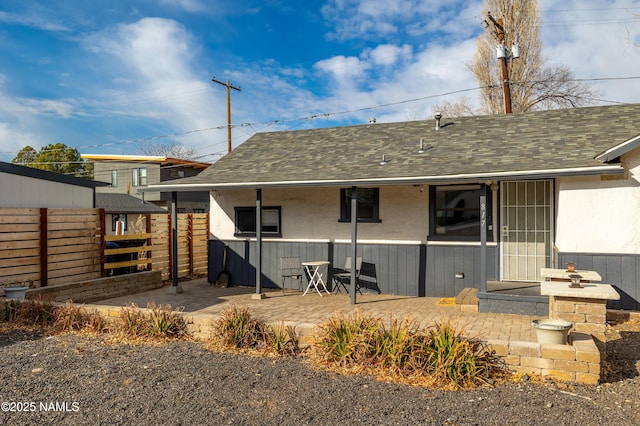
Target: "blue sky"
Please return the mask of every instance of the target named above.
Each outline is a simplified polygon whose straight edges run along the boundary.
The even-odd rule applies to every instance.
[[[215,161],[227,148],[225,88],[211,81],[212,76],[242,88],[231,93],[234,147],[256,132],[365,123],[374,115],[378,122],[404,121],[431,117],[433,104],[466,96],[475,103],[479,92],[451,93],[477,88],[477,82],[466,66],[475,51],[475,39],[482,30],[482,1],[388,0],[97,0],[91,1],[57,0],[30,1],[0,0],[0,160],[10,161],[24,145],[37,148],[60,141],[84,153],[139,154],[141,143],[178,142],[196,149],[202,161]],[[541,0],[543,54],[548,63],[569,64],[578,79],[640,77],[640,0],[609,1],[573,0],[560,2]],[[601,104],[616,102],[640,103],[640,79],[594,81],[592,86],[600,92]]]

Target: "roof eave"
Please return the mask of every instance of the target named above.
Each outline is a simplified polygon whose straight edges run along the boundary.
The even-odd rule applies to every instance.
[[[265,182],[237,182],[223,183],[161,184],[152,185],[142,188],[138,188],[138,192],[178,192],[224,190],[270,188],[330,187],[363,186],[377,186],[411,184],[437,184],[460,183],[484,181],[547,179],[559,177],[575,176],[610,175],[625,173],[623,167],[617,164],[592,167],[584,167],[564,169],[529,170],[502,172],[497,172],[435,176],[426,176],[391,178],[372,178],[341,180],[320,180]]]
[[[640,135],[630,139],[607,150],[595,157],[596,160],[606,163],[615,160],[625,154],[639,147],[640,147]]]

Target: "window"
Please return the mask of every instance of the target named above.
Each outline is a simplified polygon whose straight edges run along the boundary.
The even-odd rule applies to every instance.
[[[438,240],[467,240],[480,241],[480,195],[486,195],[487,207],[487,229],[492,231],[491,196],[491,191],[486,189],[486,185],[472,185],[430,186],[430,239]],[[487,232],[487,240],[492,240],[492,233]]]
[[[113,187],[117,187],[117,170],[111,170],[111,186]]]
[[[256,236],[256,207],[235,207],[235,236]],[[266,236],[281,236],[281,207],[263,207],[261,212],[262,234]]]
[[[147,184],[147,169],[145,168],[135,168],[133,169],[132,170],[132,186],[146,186]]]
[[[125,214],[113,214],[112,217],[112,231],[114,232],[119,231],[120,234],[124,233],[127,229],[127,215]],[[120,222],[119,229],[118,228],[118,222],[119,224]]]
[[[379,188],[357,188],[357,216],[358,222],[380,222],[379,215]],[[351,188],[342,188],[340,191],[340,222],[351,222]]]

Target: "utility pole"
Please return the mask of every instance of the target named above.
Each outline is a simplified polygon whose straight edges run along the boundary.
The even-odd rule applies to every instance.
[[[241,89],[232,85],[228,80],[224,82],[217,80],[214,75],[212,81],[226,87],[227,103],[227,111],[228,133],[228,152],[231,152],[232,148],[231,124],[231,112],[230,93],[230,89],[235,89],[233,90],[241,91]]]
[[[505,108],[505,113],[508,114],[512,113],[511,95],[509,81],[508,69],[507,64],[508,56],[504,47],[505,32],[502,18],[495,19],[490,12],[487,12],[487,16],[496,29],[497,39],[500,44],[499,49],[502,48],[502,57],[499,55],[498,59],[501,60],[501,64],[503,83],[504,100]]]

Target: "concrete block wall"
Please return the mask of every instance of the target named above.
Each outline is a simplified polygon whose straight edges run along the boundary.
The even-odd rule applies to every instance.
[[[593,385],[597,384],[600,379],[601,356],[595,341],[589,333],[571,332],[569,338],[570,344],[565,345],[557,344],[543,344],[530,342],[495,340],[487,342],[498,355],[502,356],[510,371],[523,374],[533,374],[563,382],[569,382]]]
[[[90,303],[109,298],[122,296],[150,290],[162,287],[161,271],[145,271],[139,273],[100,278],[82,281],[66,284],[56,285],[31,289],[27,291],[26,298],[31,299],[39,297],[51,300],[55,302],[65,302],[70,299],[75,303]]]

